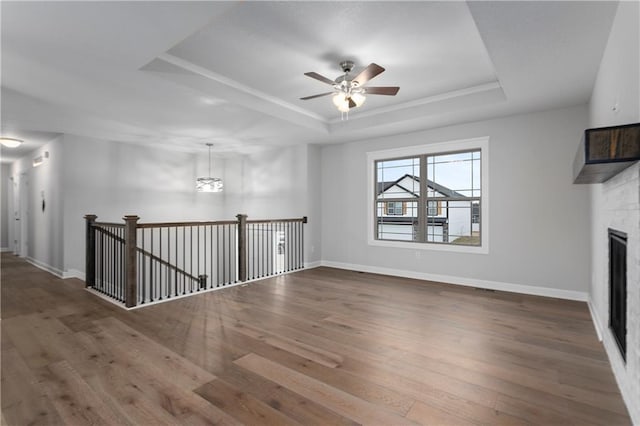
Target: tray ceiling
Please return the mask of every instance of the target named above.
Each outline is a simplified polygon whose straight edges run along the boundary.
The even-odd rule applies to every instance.
[[[587,103],[617,4],[607,2],[264,2],[4,2],[2,13],[2,94],[3,122],[17,130],[77,134],[99,138],[190,149],[212,141],[220,151],[249,152],[271,146],[298,143],[334,143],[528,111]],[[387,69],[370,84],[401,86],[397,97],[369,96],[363,107],[350,111],[349,120],[344,122],[328,97],[301,102],[300,97],[328,91],[328,86],[303,75],[310,70],[335,79],[340,73],[338,63],[346,58],[356,62],[355,72],[374,61]]]

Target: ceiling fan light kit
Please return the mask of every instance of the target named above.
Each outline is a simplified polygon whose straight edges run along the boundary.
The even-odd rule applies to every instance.
[[[363,87],[367,82],[386,70],[373,62],[368,66],[354,78],[350,78],[350,74],[354,67],[354,61],[342,61],[340,66],[344,74],[333,80],[311,71],[304,74],[309,77],[333,86],[334,91],[300,98],[302,100],[308,100],[329,95],[333,95],[332,99],[333,103],[342,114],[342,119],[348,118],[348,114],[350,109],[362,106],[366,100],[366,94],[395,96],[399,90],[399,87]]]

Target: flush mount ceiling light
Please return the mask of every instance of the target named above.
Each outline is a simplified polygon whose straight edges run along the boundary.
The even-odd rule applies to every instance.
[[[3,137],[1,138],[0,139],[0,144],[1,144],[6,147],[11,148],[15,148],[19,146],[23,143],[23,140],[13,138]]]
[[[364,87],[364,84],[386,70],[384,68],[374,63],[373,62],[355,77],[351,79],[350,74],[354,67],[354,62],[350,61],[342,61],[340,66],[344,74],[333,80],[332,80],[314,72],[305,73],[306,76],[313,78],[327,84],[333,86],[334,91],[300,98],[302,100],[307,100],[329,95],[333,95],[332,99],[334,104],[341,113],[343,118],[348,117],[348,113],[351,108],[360,107],[366,100],[366,94],[395,96],[399,90],[399,87]]]
[[[201,177],[197,178],[196,183],[196,188],[197,192],[223,192],[223,184],[222,179],[218,178],[211,177],[211,149],[214,144],[208,143],[207,144],[209,152],[208,175],[207,177]]]

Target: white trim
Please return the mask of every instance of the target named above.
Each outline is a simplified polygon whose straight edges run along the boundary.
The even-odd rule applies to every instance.
[[[587,301],[588,306],[589,310],[596,333],[599,341],[602,342],[603,340],[600,320],[592,301],[591,297],[589,297]]]
[[[455,90],[402,103],[386,107],[382,107],[361,112],[349,119],[354,120],[382,114],[386,114],[400,110],[409,108],[413,108],[471,95],[479,93],[488,92],[496,90],[502,90],[502,86],[497,79],[496,81],[482,84],[466,88]],[[329,123],[332,124],[340,122],[340,118],[329,119]]]
[[[64,278],[62,271],[52,266],[31,257],[27,256],[22,257],[29,263],[35,266],[40,269],[50,273],[61,279]]]
[[[61,270],[29,256],[23,257],[22,258],[34,266],[40,269],[50,273],[61,279],[77,278],[85,282],[85,273],[78,270],[72,269],[65,271],[61,271]]]
[[[286,108],[290,110],[314,119],[324,124],[329,123],[325,118],[318,114],[283,100],[279,98],[258,90],[222,75],[183,59],[167,53],[163,53],[158,56],[159,59],[181,68],[210,79],[227,86],[276,105]]]
[[[478,254],[488,254],[488,248],[484,247],[469,246],[439,243],[431,243],[409,242],[400,241],[378,240],[371,238],[368,242],[369,245],[376,246],[407,249],[420,250],[433,250],[447,252],[469,253]]]
[[[584,292],[525,285],[486,280],[435,274],[404,270],[364,265],[327,261],[322,261],[322,266],[386,275],[430,281],[487,289],[511,292],[532,295],[587,302],[588,298],[588,293]]]
[[[69,269],[63,273],[63,277],[64,279],[75,278],[80,280],[85,281],[86,279],[85,273],[81,271],[73,269]]]
[[[433,250],[451,252],[482,254],[489,254],[489,176],[489,136],[475,138],[425,144],[421,145],[367,152],[366,156],[367,166],[367,210],[366,232],[368,245],[417,250]],[[374,162],[378,160],[453,151],[477,149],[481,149],[481,173],[482,187],[481,206],[482,230],[480,247],[447,244],[377,240],[374,237],[375,209],[372,208],[374,201],[375,183]]]
[[[312,262],[305,262],[304,265],[304,269],[311,269],[316,268],[322,266],[322,261],[316,261]]]

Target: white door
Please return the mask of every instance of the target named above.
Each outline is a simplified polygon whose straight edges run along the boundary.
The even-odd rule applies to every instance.
[[[24,173],[17,178],[13,180],[13,210],[14,234],[13,248],[14,254],[21,256],[27,256],[27,237],[28,230],[27,226],[28,204],[28,175]]]

